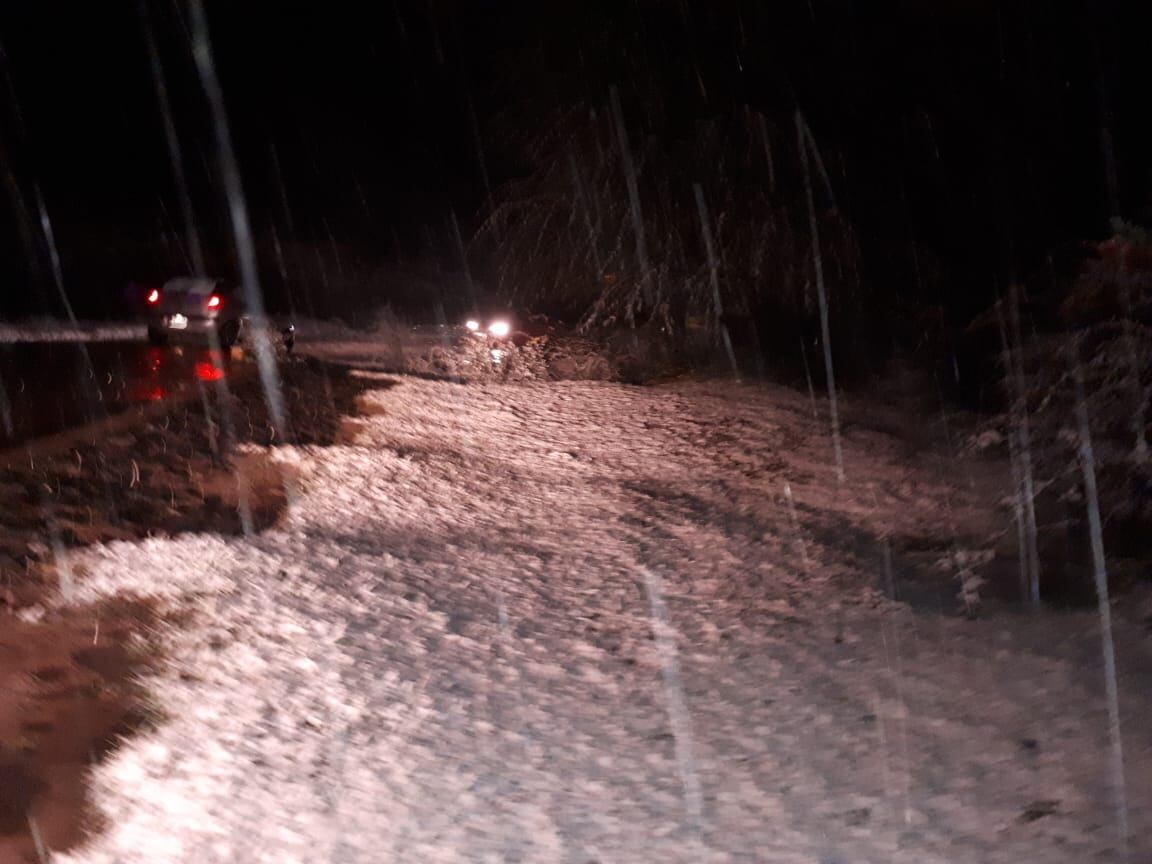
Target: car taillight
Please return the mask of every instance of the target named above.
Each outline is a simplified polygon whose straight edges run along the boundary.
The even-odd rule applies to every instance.
[[[207,303],[207,308],[212,309],[219,308],[222,301],[220,296],[213,294],[208,298]]]
[[[159,302],[160,297],[160,293],[158,289],[152,289],[150,293],[148,294],[146,299],[149,304],[155,304]]]

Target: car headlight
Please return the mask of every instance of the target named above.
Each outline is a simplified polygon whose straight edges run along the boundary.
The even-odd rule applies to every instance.
[[[468,330],[474,332],[478,331],[480,326],[479,322],[475,320],[468,320],[465,325]]]
[[[503,338],[509,335],[510,331],[510,326],[508,322],[504,321],[496,321],[489,325],[488,332],[493,336],[499,338]]]

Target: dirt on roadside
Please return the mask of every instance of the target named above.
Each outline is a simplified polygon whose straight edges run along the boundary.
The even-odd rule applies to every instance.
[[[233,383],[207,383],[196,398],[164,407],[131,426],[120,422],[0,452],[0,708],[0,864],[42,862],[49,852],[72,848],[94,825],[86,803],[86,771],[148,720],[149,710],[133,679],[158,657],[148,633],[159,623],[149,606],[128,601],[42,612],[42,603],[58,589],[67,550],[96,543],[200,531],[235,534],[274,525],[286,503],[292,481],[269,456],[268,446],[278,444],[261,387],[253,375]],[[344,418],[352,413],[365,384],[342,368],[298,357],[280,365],[290,443],[321,446],[337,441]]]
[[[125,601],[54,612],[34,623],[9,615],[0,626],[0,689],[6,694],[0,704],[0,862],[39,862],[48,860],[48,850],[65,850],[80,841],[86,832],[100,827],[87,806],[85,780],[89,767],[100,762],[123,739],[151,721],[149,710],[134,678],[159,657],[147,636],[157,622],[149,605]]]

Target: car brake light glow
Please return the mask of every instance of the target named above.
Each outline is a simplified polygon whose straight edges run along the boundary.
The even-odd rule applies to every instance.
[[[155,304],[159,302],[160,297],[160,293],[158,289],[152,289],[150,293],[147,296],[147,302],[150,304]]]
[[[211,362],[206,361],[202,361],[195,364],[194,370],[197,378],[202,381],[209,382],[219,381],[225,377],[225,373],[223,369]]]
[[[207,307],[211,309],[218,308],[221,304],[221,296],[214,294],[208,298],[207,303]]]

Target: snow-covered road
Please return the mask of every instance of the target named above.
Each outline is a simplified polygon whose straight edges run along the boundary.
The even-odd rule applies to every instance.
[[[293,463],[299,489],[278,527],[251,539],[195,535],[94,548],[76,557],[84,596],[121,592],[162,594],[173,608],[196,610],[189,625],[167,634],[172,659],[149,685],[166,719],[97,769],[97,802],[108,829],[63,861],[82,862],[720,862],[1073,862],[1118,860],[1107,760],[1108,738],[1092,618],[971,621],[919,614],[884,599],[881,535],[943,536],[945,523],[980,519],[955,486],[879,434],[859,432],[845,439],[848,486],[837,490],[826,431],[807,415],[807,401],[782,390],[705,383],[642,388],[587,382],[468,386],[397,378],[397,385],[368,392],[354,443],[318,450],[279,450],[277,458]],[[1150,707],[1136,681],[1123,689],[1133,851],[1149,855],[1149,732],[1136,722]],[[1146,644],[1124,641],[1121,666],[1148,670]]]

